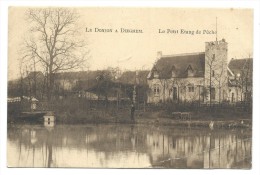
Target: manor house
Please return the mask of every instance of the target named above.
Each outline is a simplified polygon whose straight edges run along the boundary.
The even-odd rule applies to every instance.
[[[172,55],[162,55],[162,51],[157,53],[157,59],[147,78],[149,87],[148,98],[148,103],[154,103],[170,101],[180,102],[189,101],[209,102],[212,103],[227,101],[233,102],[237,101],[241,101],[246,98],[248,98],[248,92],[244,92],[245,88],[241,88],[242,80],[241,73],[235,72],[229,68],[227,57],[228,49],[228,43],[223,39],[219,41],[205,42],[205,52],[191,53]],[[242,63],[237,64],[235,59],[230,61],[233,61],[232,65],[237,65],[235,69],[241,69],[238,67],[245,67],[243,64],[247,63],[247,61]],[[249,91],[249,87],[245,91]],[[247,95],[247,97],[243,96]]]

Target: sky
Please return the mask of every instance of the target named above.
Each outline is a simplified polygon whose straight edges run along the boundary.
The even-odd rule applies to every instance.
[[[163,55],[167,55],[184,53],[201,52],[205,52],[205,42],[216,41],[216,34],[180,34],[181,29],[188,31],[201,31],[206,30],[215,32],[217,26],[217,36],[218,40],[225,39],[228,44],[228,61],[232,58],[238,59],[252,56],[253,52],[253,11],[249,9],[207,9],[185,8],[103,8],[81,8],[74,8],[80,16],[77,22],[80,38],[84,39],[88,44],[87,46],[90,51],[90,58],[88,62],[90,70],[105,69],[108,67],[119,67],[124,70],[150,69],[156,60],[157,51],[161,51]],[[25,13],[28,8],[16,7],[9,7],[8,40],[8,80],[19,78],[19,60],[20,58],[19,51],[24,38],[30,35],[29,29],[29,25],[25,19]],[[143,33],[124,33],[90,32],[86,32],[86,28],[95,30],[95,28],[104,29],[111,29],[114,31],[121,28],[142,30]],[[167,33],[167,29],[178,31],[178,33]],[[166,33],[159,33],[159,28],[161,32],[166,29]],[[86,68],[82,70],[87,70],[87,66]]]

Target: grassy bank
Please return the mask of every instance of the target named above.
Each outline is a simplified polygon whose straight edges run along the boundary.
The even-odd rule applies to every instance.
[[[135,115],[135,123],[138,124],[166,125],[174,125],[188,127],[209,127],[209,123],[213,124],[213,128],[225,128],[248,127],[252,127],[252,119],[250,113],[244,113],[228,112],[230,113],[224,112],[215,113],[205,112],[204,113],[198,112],[190,112],[191,119],[181,119],[164,110],[152,111],[147,111],[145,112],[140,110],[136,110]],[[126,109],[114,110],[93,110],[87,111],[77,110],[72,113],[66,112],[56,113],[56,119],[57,123],[65,124],[69,124],[100,123],[132,123],[130,116],[130,110]]]
[[[251,107],[228,105],[223,104],[211,106],[205,106],[195,103],[176,104],[170,103],[155,105],[144,105],[143,103],[136,106],[135,117],[135,123],[140,124],[169,125],[173,125],[193,127],[209,127],[210,122],[214,128],[219,128],[224,127],[228,128],[241,127],[252,127],[252,118]],[[56,122],[62,124],[74,124],[97,123],[132,123],[130,116],[130,103],[126,101],[118,103],[117,102],[95,101],[86,100],[86,99],[69,98],[67,99],[54,101],[48,104],[47,109],[55,112]],[[187,120],[173,115],[173,113],[178,111],[185,112],[190,112],[191,118]],[[12,115],[17,116],[19,112],[24,110],[17,110],[18,106],[14,106],[14,108],[8,107],[9,111],[18,111]],[[8,114],[8,121],[17,122],[17,117],[12,118]]]

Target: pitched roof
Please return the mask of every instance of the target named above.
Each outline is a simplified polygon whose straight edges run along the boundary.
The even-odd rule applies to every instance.
[[[75,79],[79,80],[83,80],[94,79],[102,73],[104,71],[98,70],[96,71],[86,71],[70,72],[63,72],[57,73],[55,74],[55,78],[56,80],[63,79],[69,80],[70,79],[75,80]]]
[[[172,76],[172,70],[176,71],[175,72],[175,77],[186,78],[188,75],[187,69],[190,65],[192,69],[194,74],[194,77],[204,77],[205,67],[205,52],[200,52],[198,53],[190,53],[175,55],[167,56],[163,56],[157,61],[152,70],[152,72],[157,71],[159,75],[159,78],[171,78]],[[153,76],[152,74],[151,79]]]
[[[96,72],[94,77],[94,73],[92,72],[93,73],[89,76],[90,78],[86,80],[86,76],[83,80],[83,78],[78,81],[78,88],[82,90],[90,90],[97,86],[98,82],[98,77],[100,82],[105,80],[109,81],[114,82],[113,87],[115,87],[115,83],[117,85],[132,85],[136,84],[136,71],[129,71],[123,72],[121,76],[117,79],[116,80],[110,79],[110,77],[105,78],[104,76],[103,78],[105,72],[99,71],[101,72]],[[148,70],[142,70],[138,71],[139,85],[146,85],[147,83],[147,76],[149,72]]]
[[[26,78],[33,79],[34,78],[38,78],[36,79],[40,78],[43,78],[44,76],[44,74],[40,71],[33,71],[29,73]]]
[[[248,76],[252,75],[253,69],[253,59],[251,58],[245,58],[243,59],[233,59],[229,62],[228,66],[229,68],[232,72],[232,73],[236,75],[236,74],[241,73],[241,71],[245,70],[249,70],[250,75]]]
[[[136,75],[136,71],[127,71],[123,72],[121,76],[118,79],[118,81],[126,84],[135,84],[136,82],[136,78],[140,79],[139,80],[139,84],[147,84],[147,76],[149,73],[149,71],[147,70],[140,70],[139,72],[138,70],[138,75]]]

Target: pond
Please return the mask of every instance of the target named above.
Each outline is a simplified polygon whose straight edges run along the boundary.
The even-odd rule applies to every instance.
[[[251,160],[252,136],[251,129],[239,129],[211,130],[208,128],[180,128],[171,126],[139,125],[115,124],[102,124],[96,125],[92,124],[84,125],[59,125],[51,126],[20,124],[8,124],[8,130],[7,153],[8,167],[70,167],[93,168],[173,168],[192,169],[203,168],[236,168],[251,169]]]

